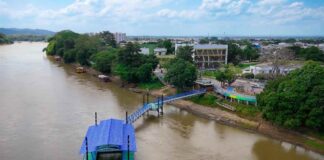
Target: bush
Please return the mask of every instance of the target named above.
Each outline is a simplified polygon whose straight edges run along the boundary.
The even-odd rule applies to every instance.
[[[247,79],[253,79],[254,78],[254,74],[252,73],[245,73],[241,76]]]
[[[75,60],[76,55],[76,51],[73,49],[71,50],[67,50],[69,51],[64,52],[63,59],[65,63],[71,63],[75,62],[76,58]]]

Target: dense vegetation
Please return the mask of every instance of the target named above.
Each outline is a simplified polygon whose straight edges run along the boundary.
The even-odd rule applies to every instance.
[[[14,43],[9,39],[7,37],[7,36],[1,33],[0,34],[0,44],[7,44]]]
[[[229,44],[228,42],[228,63],[232,63],[236,65],[240,63],[242,61],[248,61],[257,60],[259,57],[259,52],[251,43],[247,43],[245,48],[241,49],[238,45],[230,42]]]
[[[258,104],[263,114],[264,118],[273,122],[278,125],[281,125],[288,128],[299,129],[297,128],[303,127],[320,131],[324,131],[324,67],[315,62],[308,62],[305,66],[290,73],[287,76],[278,78],[269,82],[262,93],[257,96]]]
[[[167,70],[167,72],[165,76],[165,80],[176,87],[180,90],[182,90],[192,86],[197,78],[197,71],[196,67],[193,63],[191,55],[192,49],[191,47],[179,47],[176,58],[170,61],[168,65],[166,66]]]
[[[152,81],[152,70],[157,66],[158,62],[157,58],[153,55],[143,55],[139,54],[139,45],[131,43],[127,43],[125,47],[118,47],[112,33],[105,31],[95,35],[83,35],[67,30],[56,33],[56,35],[49,39],[49,44],[45,50],[48,55],[55,55],[63,57],[64,63],[78,63],[87,66],[91,66],[97,70],[101,72],[106,74],[113,73],[119,75],[124,81],[133,83],[144,82],[148,82]]]
[[[8,38],[13,41],[29,41],[33,42],[46,41],[50,38],[50,36],[44,35],[9,35]]]
[[[291,46],[293,47],[289,47],[289,49],[293,50],[297,58],[302,58],[300,59],[308,60],[319,61],[324,62],[324,52],[317,47],[314,46],[306,48],[302,48],[298,46]]]

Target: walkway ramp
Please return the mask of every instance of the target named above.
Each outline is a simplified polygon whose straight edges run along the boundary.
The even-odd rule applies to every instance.
[[[157,99],[155,102],[143,105],[143,106],[133,113],[127,117],[127,121],[128,123],[132,123],[136,121],[139,118],[145,113],[149,110],[156,106],[157,104],[157,107],[161,107],[162,102],[161,100],[159,103]],[[163,104],[169,102],[185,98],[191,97],[197,95],[203,94],[206,93],[206,89],[201,89],[197,90],[194,90],[178,94],[170,96],[165,97],[163,100]],[[160,102],[161,104],[159,104]]]

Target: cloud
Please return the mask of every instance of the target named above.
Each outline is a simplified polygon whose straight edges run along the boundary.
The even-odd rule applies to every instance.
[[[247,29],[252,26],[256,28],[272,25],[281,26],[287,26],[294,23],[301,23],[306,20],[311,21],[315,24],[323,24],[324,16],[324,6],[314,7],[309,7],[299,0],[206,0],[202,0],[197,4],[187,5],[193,1],[182,0],[175,2],[171,0],[76,0],[65,6],[56,8],[35,6],[35,4],[28,4],[23,7],[18,8],[9,1],[0,0],[0,18],[8,20],[12,23],[29,26],[37,26],[41,28],[47,28],[64,29],[68,28],[85,31],[86,30],[113,27],[119,29],[124,26],[130,30],[137,26],[143,28],[147,27],[166,26],[172,23],[179,25],[191,26],[204,25],[211,27],[214,25],[220,25],[229,27],[245,25]]]

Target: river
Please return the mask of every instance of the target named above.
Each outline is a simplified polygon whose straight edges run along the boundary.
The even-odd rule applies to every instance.
[[[0,160],[55,160],[59,159],[72,160],[82,159],[78,152],[88,126],[94,123],[94,112],[98,112],[98,119],[117,118],[122,120],[125,116],[125,111],[133,112],[142,102],[142,96],[110,83],[104,83],[86,74],[77,74],[71,66],[57,63],[50,60],[42,51],[46,43],[37,43],[23,42],[10,45],[0,45]],[[324,159],[322,156],[287,143],[277,141],[258,134],[248,132],[235,128],[219,124],[215,122],[201,118],[171,106],[165,106],[165,116],[158,118],[154,112],[148,116],[139,119],[135,124],[138,151],[135,159],[142,160],[251,160],[303,160]]]

